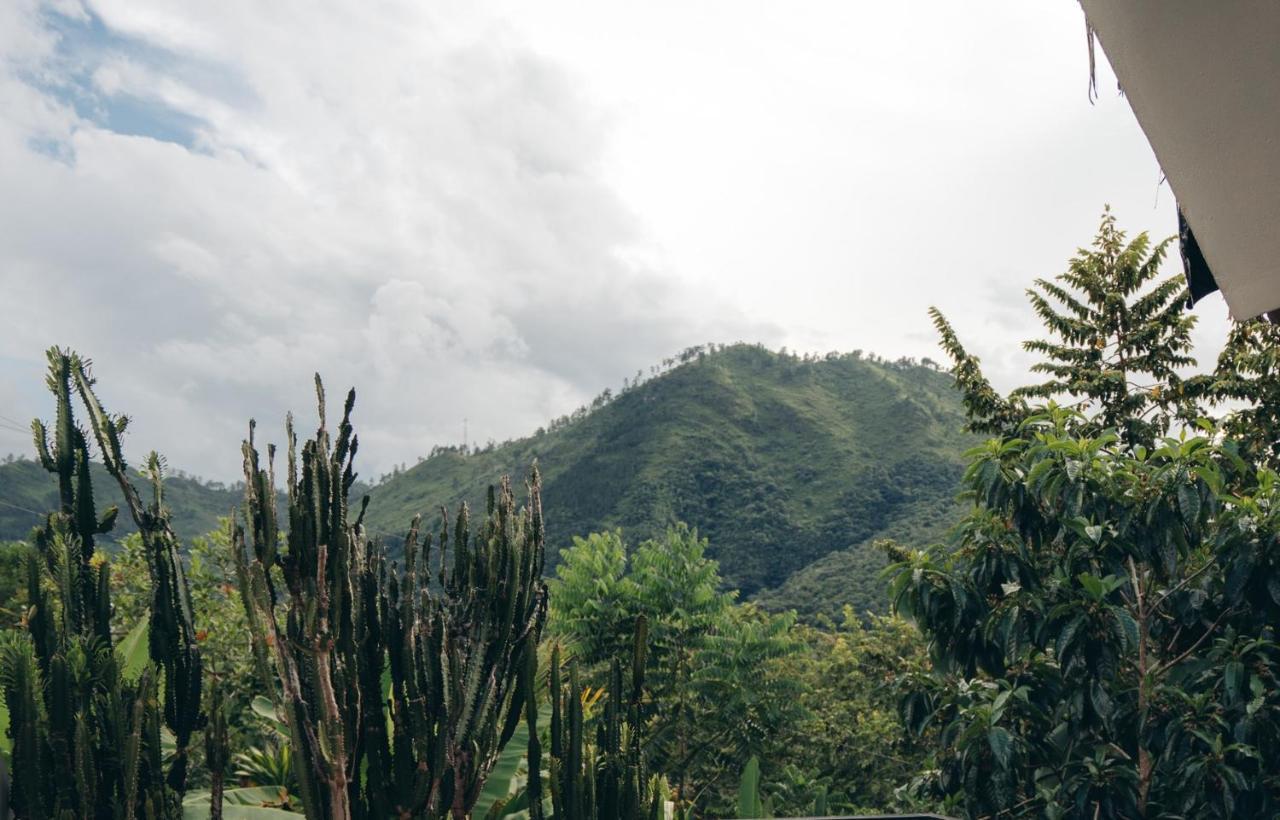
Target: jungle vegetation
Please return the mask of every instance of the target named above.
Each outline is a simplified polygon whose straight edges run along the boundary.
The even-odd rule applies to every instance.
[[[1280,801],[1280,699],[1276,637],[1280,592],[1274,326],[1237,324],[1215,369],[1195,370],[1182,280],[1158,273],[1169,244],[1125,236],[1107,212],[1093,244],[1027,293],[1047,335],[1027,342],[1042,381],[999,394],[942,313],[933,316],[953,369],[844,356],[799,359],[745,346],[696,350],[533,438],[478,452],[450,449],[379,483],[359,484],[355,392],[332,414],[318,378],[319,428],[264,449],[249,426],[234,510],[196,536],[175,527],[163,462],[154,454],[136,470],[122,457],[129,419],[101,407],[88,361],[66,350],[48,351],[53,422],[35,424],[35,460],[55,488],[30,535],[0,546],[0,734],[19,817],[608,818],[765,817],[917,809],[981,817],[1151,818],[1273,816]],[[797,612],[787,596],[820,597],[838,586],[858,589],[856,609],[836,593]],[[875,415],[904,418],[899,434],[864,440]],[[727,426],[672,405],[714,403]],[[824,471],[846,461],[840,480],[794,473],[796,463]],[[450,503],[422,517],[421,485]],[[734,475],[708,466],[707,456],[749,465]],[[957,387],[961,414],[935,388]],[[514,459],[524,482],[500,478]],[[769,524],[772,541],[742,534]],[[467,505],[486,473],[492,485]]]

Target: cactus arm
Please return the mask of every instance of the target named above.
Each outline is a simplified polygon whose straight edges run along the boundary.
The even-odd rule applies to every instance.
[[[38,460],[42,467],[50,472],[57,472],[57,465],[50,452],[48,441],[48,433],[44,424],[37,419],[32,421],[31,426],[34,445]]]
[[[411,523],[401,570],[365,537],[362,523],[366,502],[353,514],[348,504],[358,443],[351,422],[355,394],[348,393],[341,419],[331,434],[326,425],[324,388],[317,378],[318,430],[299,449],[291,418],[288,424],[288,532],[278,551],[271,474],[261,468],[252,429],[243,449],[246,479],[244,530],[233,534],[238,580],[255,646],[269,647],[295,746],[303,807],[315,817],[387,816],[462,817],[469,813],[502,749],[536,695],[524,678],[545,623],[544,546],[537,474],[531,476],[528,506],[518,510],[507,479],[492,490],[484,519],[474,527],[464,504],[452,522],[442,514],[439,556],[433,568],[430,536],[419,546],[420,518]],[[277,566],[283,576],[287,624],[276,624],[270,580]]]
[[[33,422],[33,439],[41,465],[58,476],[58,507],[34,533],[35,550],[26,564],[31,611],[24,635],[13,635],[23,650],[0,652],[0,679],[11,714],[14,769],[21,779],[19,816],[32,818],[78,816],[152,817],[169,820],[181,815],[179,795],[185,778],[187,741],[199,724],[200,667],[191,629],[175,655],[158,656],[155,650],[164,640],[151,645],[153,662],[136,683],[125,683],[111,641],[110,565],[94,561],[94,538],[111,530],[119,511],[111,507],[100,517],[95,510],[87,433],[74,422],[73,392],[85,409],[106,466],[120,479],[124,472],[119,442],[127,420],[106,415],[93,392],[88,362],[75,354],[50,348],[47,384],[56,403],[57,417],[51,429]],[[154,529],[167,527],[158,497],[155,511],[144,511],[131,484],[124,491],[149,547],[152,568],[151,639],[182,633],[181,622],[191,623],[189,600],[184,603],[185,584],[173,539],[158,545]],[[165,716],[180,741],[177,760],[165,779],[161,761],[156,676],[162,666],[166,674]]]
[[[93,382],[86,363],[76,358],[70,361],[70,377],[74,379],[76,391],[88,411],[91,426],[108,472],[116,479],[131,515],[147,548],[153,586],[153,597],[150,615],[149,645],[151,658],[165,672],[164,705],[165,723],[174,734],[178,749],[167,778],[169,786],[180,794],[185,790],[191,735],[204,725],[205,717],[201,711],[202,661],[195,635],[194,614],[180,553],[180,546],[163,503],[161,459],[155,452],[149,453],[147,469],[153,483],[153,502],[148,509],[130,478],[122,450],[121,436],[127,421],[124,417],[113,417],[104,410],[93,389]],[[83,475],[87,487],[88,475],[86,463]]]

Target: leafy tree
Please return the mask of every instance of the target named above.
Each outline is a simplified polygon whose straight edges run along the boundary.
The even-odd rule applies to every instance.
[[[1180,275],[1160,279],[1160,272],[1171,238],[1153,245],[1145,232],[1128,242],[1107,208],[1091,249],[1081,249],[1069,264],[1068,270],[1051,280],[1038,279],[1026,295],[1051,336],[1023,342],[1024,349],[1045,357],[1031,369],[1048,376],[1048,380],[1016,389],[1008,397],[999,397],[982,374],[976,358],[966,352],[946,319],[935,307],[930,310],[945,350],[955,362],[955,373],[971,418],[971,428],[979,432],[1011,432],[1028,413],[1028,401],[1068,397],[1089,414],[1097,429],[1115,429],[1127,445],[1146,443],[1167,432],[1172,421],[1195,419],[1194,388],[1190,391],[1178,371],[1196,363],[1188,354],[1196,317],[1183,311],[1187,297],[1185,281]]]
[[[20,625],[26,613],[28,603],[26,585],[26,564],[31,549],[30,545],[20,541],[0,542],[0,627],[11,628]]]
[[[643,616],[650,636],[646,674],[649,757],[654,770],[667,773],[682,806],[696,804],[709,812],[730,811],[736,796],[738,773],[753,754],[766,761],[780,757],[781,748],[804,713],[788,660],[803,648],[793,633],[794,615],[770,616],[755,607],[738,604],[734,593],[722,591],[717,563],[705,556],[707,541],[682,524],[669,530],[663,539],[643,542],[629,557],[619,532],[576,539],[572,548],[563,550],[555,581],[551,582],[551,630],[567,643],[586,673],[602,686],[610,658],[626,657],[635,623]]]
[[[1037,368],[1052,378],[999,397],[936,310],[944,346],[953,357],[974,427],[996,435],[974,452],[963,482],[972,505],[948,549],[893,550],[891,597],[927,633],[936,674],[920,677],[902,712],[910,730],[939,732],[937,773],[930,782],[955,810],[970,815],[1119,818],[1273,816],[1280,805],[1280,662],[1274,632],[1280,609],[1276,475],[1251,461],[1267,455],[1257,442],[1266,434],[1271,339],[1239,333],[1214,379],[1183,379],[1190,321],[1177,313],[1181,281],[1152,283],[1164,243],[1149,252],[1145,236],[1125,245],[1108,212],[1093,250],[1081,252],[1057,284],[1040,281],[1031,301],[1055,339],[1026,344],[1048,358]],[[1197,401],[1229,395],[1265,412],[1233,416],[1226,431],[1205,420],[1171,438],[1172,424],[1195,415]],[[1074,408],[1029,403],[1065,394],[1078,401]],[[1247,362],[1239,374],[1227,374],[1233,363]]]
[[[628,576],[628,558],[621,530],[573,538],[573,546],[561,552],[562,559],[556,568],[556,578],[549,582],[549,627],[561,638],[571,642],[573,655],[586,667],[599,667],[616,658],[623,658],[628,650],[633,621],[637,618],[635,580]]]
[[[899,609],[915,618],[931,638],[939,676],[908,699],[905,712],[909,727],[941,729],[939,788],[969,817],[999,812],[1056,817],[1271,816],[1280,796],[1280,690],[1275,686],[1280,669],[1273,629],[1280,611],[1277,557],[1267,546],[1280,536],[1275,474],[1253,470],[1208,422],[1200,435],[1162,441],[1158,450],[1132,452],[1113,434],[1081,436],[1081,416],[1058,407],[1028,418],[1016,439],[995,439],[977,454],[965,481],[978,504],[959,529],[959,550],[899,552],[891,593]]]
[[[1223,424],[1226,432],[1239,442],[1246,458],[1280,468],[1280,327],[1262,319],[1234,323],[1211,378],[1202,380],[1201,391],[1211,403],[1230,410]]]
[[[781,758],[782,767],[768,792],[779,815],[808,813],[819,793],[826,794],[831,811],[852,814],[912,809],[928,810],[936,806],[912,804],[900,791],[926,768],[932,733],[917,739],[907,733],[897,708],[903,687],[928,672],[930,667],[924,641],[915,626],[900,617],[872,615],[865,621],[847,606],[841,624],[822,629],[804,628],[801,632],[806,650],[789,661],[808,717],[797,726],[790,750]]]

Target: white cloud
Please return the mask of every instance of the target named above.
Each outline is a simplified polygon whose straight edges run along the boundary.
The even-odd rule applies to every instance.
[[[458,438],[467,417],[474,440],[523,434],[673,350],[723,334],[754,336],[768,329],[742,320],[731,305],[711,303],[661,270],[629,262],[647,242],[627,208],[600,177],[599,163],[608,125],[555,64],[530,52],[508,31],[461,5],[444,8],[410,2],[382,4],[374,14],[361,4],[223,2],[215,8],[156,2],[95,0],[81,21],[29,3],[7,11],[0,90],[0,188],[0,286],[5,294],[0,355],[37,372],[45,345],[69,344],[95,357],[105,400],[135,416],[135,444],[164,450],[171,463],[219,477],[235,476],[244,421],[257,414],[270,436],[288,407],[309,416],[311,372],[321,371],[333,391],[356,384],[366,472],[375,473]],[[48,412],[32,392],[6,416]]]
[[[1107,201],[1128,230],[1174,231],[1172,203],[1144,138],[1102,67],[1102,98],[1089,105],[1082,16],[1074,3],[783,4],[732,0],[579,3],[573,0],[326,2],[231,0],[210,5],[156,0],[14,0],[0,4],[0,415],[23,419],[48,410],[39,388],[45,345],[68,344],[96,357],[105,399],[136,417],[136,443],[162,449],[176,466],[234,478],[245,420],[255,414],[272,439],[286,410],[310,411],[311,372],[321,370],[334,391],[357,384],[365,470],[374,474],[460,436],[464,417],[475,441],[523,434],[688,344],[742,339],[802,349],[870,349],[887,356],[939,356],[925,308],[940,306],[1001,387],[1022,381],[1029,360],[1016,344],[1037,330],[1020,294],[1035,276],[1054,276],[1092,235]],[[1226,322],[1218,301],[1201,309],[1202,360],[1211,359]],[[28,446],[0,429],[0,451]]]

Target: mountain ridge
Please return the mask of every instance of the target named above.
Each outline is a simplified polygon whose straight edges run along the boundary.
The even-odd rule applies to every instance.
[[[751,344],[692,348],[616,394],[606,391],[596,401],[524,438],[482,448],[437,447],[430,456],[369,488],[368,529],[395,543],[418,512],[429,522],[441,507],[483,503],[486,488],[504,473],[519,481],[536,461],[542,473],[550,565],[576,535],[621,528],[632,546],[680,521],[700,529],[727,583],[769,608],[797,608],[804,616],[834,615],[845,602],[859,609],[879,609],[884,602],[877,575],[884,560],[871,544],[882,536],[921,542],[938,538],[956,517],[955,495],[967,450],[976,439],[962,431],[964,417],[950,375],[930,365],[852,353],[801,357]],[[0,540],[21,538],[57,500],[52,478],[32,461],[0,464]],[[175,476],[164,485],[179,536],[187,540],[210,529],[241,500],[238,488]],[[100,469],[95,476],[102,504],[117,503],[115,485]],[[130,531],[123,516],[115,537]]]
[[[536,459],[542,474],[551,563],[574,535],[620,527],[632,546],[680,520],[700,529],[727,582],[747,596],[779,587],[796,572],[835,552],[856,549],[873,577],[879,569],[871,543],[883,534],[933,541],[957,518],[954,498],[972,436],[962,432],[964,416],[950,375],[928,365],[846,353],[804,358],[741,344],[698,353],[672,369],[635,385],[578,418],[489,450],[467,453],[447,449],[373,488],[368,521],[389,537],[405,530],[412,515],[444,500],[482,502],[486,486],[499,474],[523,476]],[[875,579],[844,600],[860,609],[882,602]],[[774,607],[789,604],[772,594],[761,598]]]

